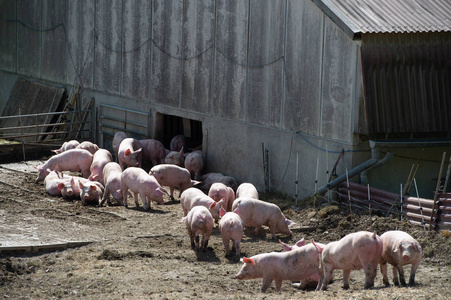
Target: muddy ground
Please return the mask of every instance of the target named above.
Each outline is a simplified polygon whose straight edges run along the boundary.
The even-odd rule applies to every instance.
[[[364,290],[364,271],[352,271],[349,290],[342,290],[342,274],[336,270],[335,280],[326,291],[302,291],[293,287],[287,280],[283,283],[281,293],[276,293],[274,283],[265,294],[260,292],[262,279],[239,281],[233,278],[243,264],[235,256],[224,257],[224,250],[218,229],[215,228],[207,251],[197,254],[192,250],[185,226],[181,221],[182,211],[179,201],[165,199],[166,205],[152,204],[152,210],[147,212],[135,207],[131,198],[128,209],[118,206],[97,207],[93,206],[83,207],[79,201],[67,201],[61,198],[47,195],[42,184],[35,184],[34,161],[13,165],[2,165],[0,169],[0,248],[0,298],[7,299],[244,299],[292,299],[296,298],[323,299],[331,298],[346,299],[449,299],[451,290],[451,239],[446,232],[429,232],[420,227],[389,217],[385,217],[354,211],[350,215],[348,207],[330,206],[317,211],[309,201],[299,201],[297,205],[291,200],[271,195],[261,195],[262,199],[278,204],[287,217],[297,222],[292,237],[278,235],[282,241],[292,244],[303,237],[325,243],[339,239],[348,233],[363,230],[377,231],[379,235],[388,230],[398,229],[408,232],[420,242],[425,254],[416,276],[417,285],[413,287],[384,287],[379,271],[373,289]],[[283,250],[281,246],[266,230],[256,236],[247,231],[242,241],[242,256],[251,256],[259,253]],[[409,266],[406,271],[407,279],[411,271]],[[47,249],[41,245],[50,245]]]

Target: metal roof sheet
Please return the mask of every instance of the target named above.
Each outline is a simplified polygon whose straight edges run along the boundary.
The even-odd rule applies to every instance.
[[[316,3],[325,5],[333,15],[329,15],[332,19],[339,18],[354,34],[359,33],[403,33],[426,32],[451,32],[451,0],[346,0],[312,0]]]

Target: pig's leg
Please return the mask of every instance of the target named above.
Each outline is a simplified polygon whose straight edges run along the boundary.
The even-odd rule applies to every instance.
[[[174,195],[174,187],[170,187],[170,194],[171,200],[174,200],[173,193]]]
[[[398,265],[397,267],[398,269],[400,280],[400,282],[402,286],[406,286],[406,282],[405,280],[403,267],[402,265]]]
[[[229,254],[229,239],[227,238],[223,238],[223,242],[225,250],[225,256],[228,256]]]
[[[190,238],[191,246],[192,249],[195,249],[195,236],[193,232],[189,229],[188,230]]]
[[[264,275],[263,278],[263,283],[261,291],[264,293],[266,292],[266,291],[270,286],[273,280],[273,278],[268,275]]]
[[[412,264],[409,280],[409,286],[414,286],[415,284],[415,275],[420,263],[420,261],[417,262],[419,263]]]
[[[377,264],[375,268],[371,265],[369,264],[364,268],[365,274],[365,283],[364,288],[366,289],[374,287],[374,280],[376,276],[377,270]]]
[[[199,234],[195,234],[195,250],[198,251],[199,251],[200,247],[199,246]]]
[[[236,252],[235,250],[236,256],[240,257],[238,256],[240,256],[240,241],[236,241],[235,244]]]
[[[259,235],[258,234],[260,230],[261,226],[257,226],[255,229],[255,232],[254,230],[255,235]]]
[[[144,210],[146,210],[146,212],[149,208],[150,202],[152,200],[148,199],[148,198],[145,192],[144,191],[140,191],[140,194],[139,192],[142,201]]]
[[[99,204],[99,206],[103,206],[104,202],[107,200],[108,203],[110,203],[110,193],[108,188],[105,188],[105,189],[102,199]]]
[[[138,194],[140,193],[136,192],[133,192],[134,198],[134,200],[136,207],[139,207],[139,201]]]
[[[349,289],[349,282],[351,270],[343,270],[343,289]]]
[[[393,266],[393,282],[395,286],[399,286],[398,275],[398,270],[397,266]]]
[[[326,290],[328,284],[332,278],[333,272],[333,268],[329,267],[324,267],[324,274],[322,278],[320,275],[320,279],[323,278],[322,281],[322,285],[321,290]]]
[[[202,249],[205,253],[207,250],[207,248],[209,240],[209,236],[207,236],[203,235],[202,238]]]
[[[387,262],[382,262],[384,263],[380,263],[380,267],[381,273],[383,277],[383,281],[384,285],[388,287],[389,285],[390,287],[389,279],[388,281],[387,271],[388,265],[387,267]]]
[[[123,185],[121,186],[121,190],[123,197],[123,203],[124,207],[128,207],[127,202],[127,195],[128,190],[127,186]]]
[[[276,291],[279,292],[280,292],[282,284],[282,279],[275,279],[275,283]]]

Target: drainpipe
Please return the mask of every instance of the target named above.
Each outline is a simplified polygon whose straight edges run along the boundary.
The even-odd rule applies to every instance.
[[[351,178],[356,175],[374,166],[379,166],[389,162],[393,155],[393,153],[388,151],[383,159],[379,159],[380,155],[379,150],[372,145],[371,144],[372,158],[367,161],[356,167],[348,172],[348,177]],[[334,180],[322,186],[318,189],[317,193],[321,195],[325,194],[327,191],[337,186],[343,182],[347,180],[346,173],[341,175]]]
[[[381,159],[376,162],[376,164],[375,164],[369,168],[362,171],[360,175],[361,183],[361,184],[366,185],[368,184],[368,176],[367,174],[371,169],[376,168],[385,164],[389,162],[393,157],[393,152],[387,152],[384,158]]]

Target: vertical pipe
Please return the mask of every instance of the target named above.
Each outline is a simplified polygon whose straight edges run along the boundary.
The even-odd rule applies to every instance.
[[[19,107],[19,123],[21,136],[22,144],[23,159],[26,160],[25,155],[24,144],[23,135],[23,131],[21,119],[21,110]]]
[[[450,175],[451,175],[451,155],[450,158],[448,166],[446,175],[444,184],[443,189],[443,193],[446,193],[447,188]]]
[[[436,203],[438,195],[440,184],[443,167],[446,155],[446,152],[443,152],[442,159],[439,172],[439,176],[438,176],[436,188],[433,201],[433,206],[430,219],[429,228],[429,232],[432,228],[432,224],[435,210],[436,206]]]
[[[296,172],[295,187],[295,204],[297,204],[298,190],[298,154],[297,152],[296,159],[296,169],[295,174]]]
[[[348,199],[350,213],[352,213],[351,204],[351,198],[350,191],[349,182],[348,171],[346,167],[346,177],[347,183]]]
[[[401,202],[400,209],[400,219],[402,222],[403,210],[403,188],[401,183],[400,188],[400,204]]]

